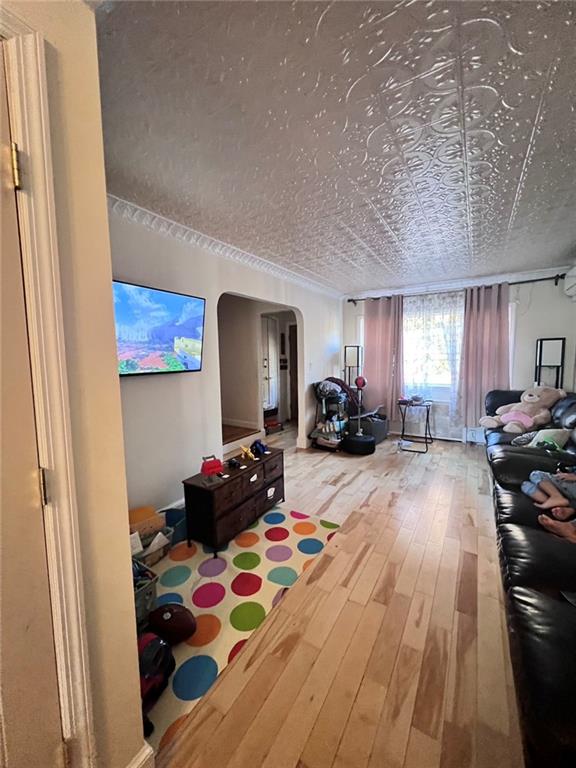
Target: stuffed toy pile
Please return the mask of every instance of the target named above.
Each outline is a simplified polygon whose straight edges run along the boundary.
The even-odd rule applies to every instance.
[[[551,414],[550,409],[560,400],[567,396],[565,390],[544,386],[536,386],[526,390],[522,393],[520,402],[501,406],[496,410],[496,416],[485,416],[480,419],[480,425],[486,428],[496,428],[503,427],[503,431],[515,434],[521,434],[547,424],[551,421]]]

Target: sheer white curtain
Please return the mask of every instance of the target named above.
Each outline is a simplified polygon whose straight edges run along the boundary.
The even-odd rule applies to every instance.
[[[464,291],[446,293],[428,294],[404,297],[403,331],[404,353],[404,394],[408,396],[417,394],[427,399],[448,403],[450,419],[455,421],[458,411],[458,397],[460,366],[464,321]]]

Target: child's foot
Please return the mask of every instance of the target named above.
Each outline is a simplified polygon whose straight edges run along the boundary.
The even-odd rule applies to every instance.
[[[538,518],[539,523],[547,530],[558,536],[566,539],[571,542],[576,544],[576,526],[570,522],[564,522],[553,519],[545,515],[539,515]]]
[[[547,510],[560,507],[565,507],[569,504],[568,500],[563,497],[549,497],[546,501],[540,502],[535,502],[535,506]]]
[[[554,507],[551,511],[554,518],[561,521],[565,521],[569,519],[576,514],[576,510],[571,507]]]

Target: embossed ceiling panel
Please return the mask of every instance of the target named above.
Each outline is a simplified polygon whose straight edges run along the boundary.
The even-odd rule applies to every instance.
[[[112,193],[343,293],[562,265],[571,259],[576,241],[576,5],[572,2],[401,2],[372,3],[204,2],[123,2],[106,6],[98,15],[108,188]]]

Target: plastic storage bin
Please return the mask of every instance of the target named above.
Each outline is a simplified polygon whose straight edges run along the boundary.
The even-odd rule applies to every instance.
[[[173,544],[173,529],[167,526],[161,531],[168,540],[166,544],[161,548],[147,554],[143,552],[135,554],[135,559],[149,567],[159,562],[162,558],[168,554]],[[157,534],[142,539],[142,543],[144,550],[147,548]]]
[[[374,436],[376,444],[380,443],[387,437],[388,431],[388,418],[384,415],[375,415],[373,416],[361,418],[361,425],[364,434]]]
[[[169,527],[173,528],[173,535],[172,542],[173,546],[182,541],[186,540],[186,515],[184,507],[173,507],[162,511],[165,516],[166,524]]]
[[[135,569],[133,565],[134,596],[137,624],[139,631],[147,624],[149,612],[155,608],[156,600],[158,576],[149,568],[135,558],[132,559],[136,561],[136,570],[143,575],[139,579],[135,575]]]

